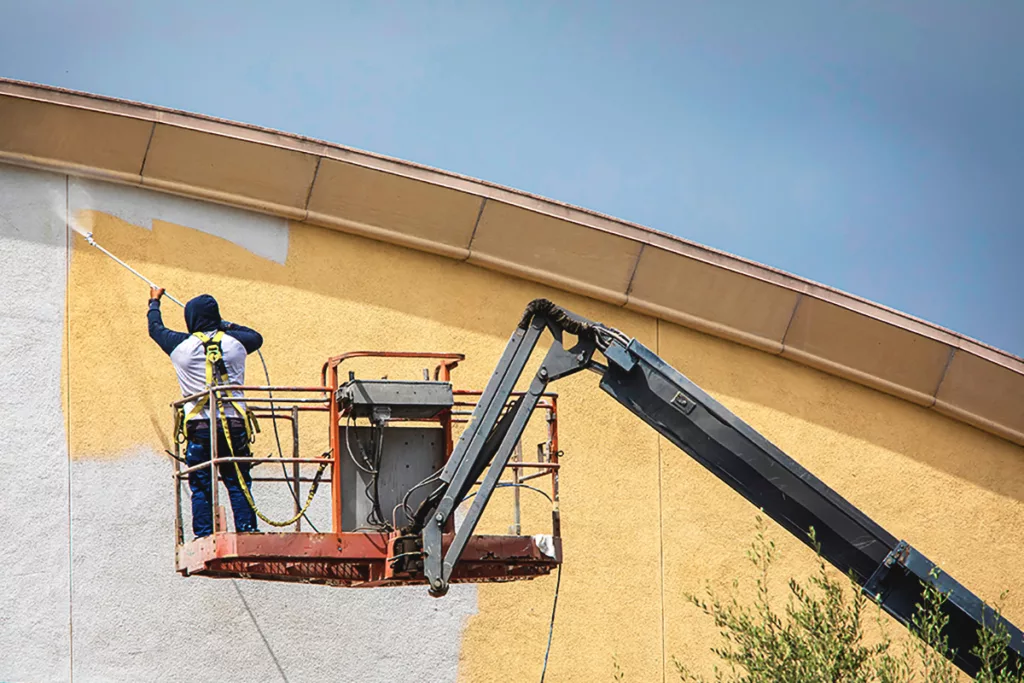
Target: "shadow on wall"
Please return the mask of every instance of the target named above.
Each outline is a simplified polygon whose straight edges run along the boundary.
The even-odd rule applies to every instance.
[[[81,218],[101,244],[151,276],[183,300],[206,291],[217,295],[224,317],[252,325],[264,333],[275,383],[316,384],[320,365],[328,355],[359,348],[468,352],[469,361],[459,372],[460,381],[482,386],[496,361],[489,351],[473,355],[474,349],[509,335],[528,300],[545,295],[592,318],[636,319],[639,330],[643,319],[620,309],[456,261],[304,224],[290,224],[288,257],[283,265],[261,258],[232,243],[189,228],[154,220],[154,230],[136,227],[106,214],[85,211]],[[666,323],[660,323],[660,354],[801,462],[819,446],[791,422],[772,422],[770,415],[777,412],[902,455],[1005,496],[1024,501],[1024,461],[1020,447],[907,402],[783,359]],[[178,394],[161,352],[142,335],[147,294],[144,285],[75,236],[70,280],[69,311],[72,360],[89,357],[88,364],[75,363],[71,379],[72,415],[72,450],[77,454],[110,454],[112,425],[129,435],[114,450],[143,441],[160,446],[156,425],[114,418],[100,436],[88,423],[95,413],[84,408],[107,400],[129,412],[132,401],[143,401],[164,422],[168,397]],[[857,468],[858,453],[849,450],[828,455],[843,469]],[[163,306],[167,326],[183,328],[180,310],[170,302]]]
[[[150,231],[101,212],[80,212],[79,223],[105,247],[183,300],[204,292],[216,295],[224,318],[249,325],[260,331],[266,340],[264,351],[275,384],[319,385],[321,365],[327,357],[349,350],[376,349],[465,352],[471,359],[458,370],[457,380],[464,386],[482,386],[492,370],[494,341],[510,335],[527,301],[537,296],[553,296],[549,289],[449,260],[312,226],[293,224],[289,227],[287,260],[282,264],[262,258],[233,243],[196,230],[158,220]],[[146,337],[147,286],[74,234],[68,298],[70,418],[72,453],[76,456],[113,456],[143,443],[159,450],[168,446],[169,399],[180,395],[165,355]],[[167,300],[162,307],[165,325],[179,330],[185,328],[181,309]],[[595,311],[595,304],[574,296],[566,298],[574,305]],[[259,364],[249,363],[250,381],[262,381]]]
[[[856,489],[874,488],[884,498],[884,491],[903,488],[904,495],[912,496],[918,481],[899,481],[900,470],[894,460],[901,456],[1008,498],[1024,501],[1024,449],[995,436],[900,399],[790,361],[728,342],[708,343],[705,335],[665,323],[660,325],[661,355],[800,462],[815,460],[833,471],[844,471],[851,480],[861,476]],[[875,481],[880,470],[872,468],[871,461],[881,455],[891,461],[881,464],[887,474],[885,480]],[[773,419],[773,411],[796,419],[783,422]],[[832,438],[829,434],[843,435],[850,438]]]

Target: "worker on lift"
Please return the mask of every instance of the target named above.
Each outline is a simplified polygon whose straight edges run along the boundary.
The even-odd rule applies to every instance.
[[[199,393],[214,384],[244,385],[246,356],[262,347],[263,337],[255,330],[222,320],[217,301],[205,293],[187,302],[184,313],[188,333],[173,331],[164,326],[160,309],[164,288],[152,287],[147,315],[149,335],[172,360],[183,396]],[[217,425],[218,457],[249,457],[250,426],[240,391],[231,391],[231,396],[221,395],[219,414],[214,416]],[[237,532],[257,532],[257,518],[250,502],[251,490],[250,462],[220,464],[220,476],[228,490]],[[185,404],[181,421],[187,443],[186,463],[190,467],[209,461],[211,457],[210,418],[207,397]],[[208,467],[192,471],[188,476],[192,496],[192,528],[197,539],[213,533],[211,502],[211,473]],[[225,424],[231,440],[229,445],[224,434]]]

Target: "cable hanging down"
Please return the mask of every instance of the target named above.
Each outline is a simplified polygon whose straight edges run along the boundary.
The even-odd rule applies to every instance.
[[[351,446],[350,427],[355,420],[352,416],[348,415],[345,422],[344,437],[345,447],[350,459],[358,470],[369,476],[363,492],[371,504],[371,509],[364,521],[370,529],[390,531],[395,527],[386,520],[380,502],[379,483],[380,469],[383,453],[383,438],[384,430],[382,426],[371,426],[371,442],[370,447],[371,455],[368,454],[357,434],[355,439],[359,452],[359,457],[356,456]],[[375,443],[373,438],[372,434],[376,434]]]
[[[323,474],[330,461],[327,459],[319,465],[313,480],[305,502],[297,513],[288,520],[280,521],[273,520],[266,516],[256,505],[249,487],[245,482],[237,461],[232,460],[239,485],[247,502],[259,519],[274,527],[283,527],[291,525],[301,518],[305,518],[315,532],[319,532],[306,515],[318,489]],[[272,418],[281,466],[288,489],[297,504],[298,499],[291,485],[284,462],[284,458],[277,430],[276,419]],[[217,402],[218,411],[225,437],[231,456],[235,457],[234,451],[227,421],[226,409]],[[260,358],[265,372],[268,388],[270,385],[270,378],[261,350],[256,349]],[[271,412],[274,417],[274,405],[272,399],[272,392],[268,389],[271,400]]]
[[[284,462],[283,449],[281,445],[278,428],[272,391],[268,389],[268,393],[270,400],[271,419],[274,435],[283,475],[288,489],[291,496],[297,505],[302,505],[299,501],[298,497],[290,479]],[[319,531],[306,514],[309,504],[312,500],[311,494],[306,505],[302,507],[301,517],[307,522],[314,533],[319,533]],[[267,386],[271,386],[271,380],[269,374],[268,368],[261,350],[257,348],[257,353],[263,368]],[[315,483],[318,484],[322,469],[318,474]]]

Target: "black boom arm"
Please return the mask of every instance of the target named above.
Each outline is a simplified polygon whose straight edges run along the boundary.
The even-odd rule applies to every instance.
[[[812,546],[809,530],[814,529],[817,547],[823,558],[855,580],[869,596],[897,620],[908,627],[927,582],[949,596],[942,609],[950,619],[945,631],[955,664],[973,677],[981,664],[972,653],[979,627],[1004,628],[1009,637],[1009,667],[1024,663],[1024,637],[1019,629],[998,615],[970,591],[939,570],[923,555],[885,530],[646,347],[618,331],[578,317],[543,299],[529,304],[440,478],[440,486],[426,499],[416,515],[413,532],[422,532],[425,573],[433,595],[444,595],[454,567],[473,532],[540,397],[550,382],[586,369],[600,374],[602,389],[803,542]],[[527,392],[504,411],[531,354],[545,328],[554,339]],[[442,553],[442,529],[482,474],[480,487],[450,546]],[[565,331],[577,338],[571,349],[562,345]],[[594,360],[599,351],[608,364]]]

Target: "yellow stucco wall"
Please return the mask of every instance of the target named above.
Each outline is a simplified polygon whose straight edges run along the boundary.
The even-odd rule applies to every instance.
[[[156,220],[152,231],[95,211],[79,218],[103,245],[184,299],[207,291],[219,299],[223,316],[261,330],[274,384],[315,384],[325,357],[354,349],[459,351],[468,357],[456,374],[456,387],[482,388],[526,302],[542,295],[637,337],[897,536],[904,537],[982,596],[991,598],[1020,584],[1024,525],[1024,449],[900,400],[781,359],[614,307],[458,262],[302,224],[291,224],[287,262],[279,265],[206,233]],[[742,555],[752,536],[754,509],[601,392],[593,375],[582,374],[558,383],[563,460],[562,505],[565,563],[549,681],[610,680],[612,655],[634,681],[661,681],[671,654],[706,668],[716,629],[683,601],[682,591],[699,591],[707,579],[723,587],[736,575],[749,579]],[[168,444],[169,404],[179,392],[166,356],[145,335],[146,286],[75,237],[68,289],[65,401],[72,458],[116,458],[142,445],[160,450]],[[464,631],[459,677],[466,681],[519,681],[537,678],[546,640],[554,577],[513,584],[480,586],[479,611]],[[777,531],[784,558],[779,575],[807,573],[811,553]],[[1006,605],[1009,618],[1024,621],[1024,595],[1015,590]],[[163,306],[168,327],[183,328],[180,310],[168,302]],[[249,363],[250,378],[258,377],[258,363]]]

